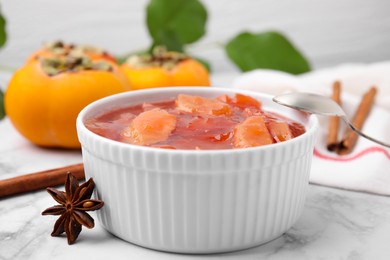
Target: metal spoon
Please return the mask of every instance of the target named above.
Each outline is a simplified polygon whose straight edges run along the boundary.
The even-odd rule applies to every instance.
[[[273,101],[277,103],[297,110],[306,112],[312,114],[316,114],[328,116],[337,116],[341,118],[351,129],[361,136],[369,140],[386,147],[390,148],[390,144],[385,143],[369,136],[365,134],[355,127],[347,118],[345,113],[342,109],[336,102],[331,99],[327,97],[310,93],[294,92],[292,93],[284,94],[273,97]]]

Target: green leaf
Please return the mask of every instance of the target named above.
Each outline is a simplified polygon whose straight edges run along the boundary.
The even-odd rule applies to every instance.
[[[0,47],[1,47],[5,44],[7,37],[7,36],[5,28],[6,22],[4,18],[1,14],[0,12]]]
[[[183,45],[194,42],[201,38],[205,33],[206,29],[207,11],[200,1],[196,0],[151,0],[147,6],[146,20],[149,33],[153,41],[152,46],[164,45],[169,50],[183,52]]]
[[[4,100],[4,96],[2,91],[0,89],[0,120],[4,118],[5,116]]]
[[[155,41],[152,45],[149,51],[151,53],[155,47],[160,46],[164,46],[168,50],[172,51],[183,52],[183,45],[174,32],[170,30],[165,30],[167,31],[160,31],[157,33],[157,37],[158,41]]]
[[[258,68],[265,68],[283,71],[294,74],[298,74],[310,71],[310,65],[306,59],[293,45],[287,38],[280,33],[276,32],[267,32],[255,34],[245,32],[238,35],[227,43],[225,46],[225,50],[229,58],[243,71],[249,71]]]

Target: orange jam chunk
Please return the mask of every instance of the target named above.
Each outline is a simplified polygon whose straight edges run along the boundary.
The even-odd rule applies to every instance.
[[[241,123],[236,126],[234,132],[234,148],[243,148],[259,146],[273,143],[273,140],[267,128],[262,116],[252,116],[247,118]]]
[[[261,108],[261,106],[260,102],[253,98],[245,95],[240,94],[236,94],[234,99],[233,100],[233,104],[235,104],[241,107],[253,107],[259,109]]]
[[[288,124],[286,122],[280,121],[270,121],[268,124],[268,128],[271,135],[275,140],[277,142],[281,142],[292,139],[293,137]]]
[[[228,97],[230,96],[224,95],[223,95],[217,98],[219,100],[225,103],[230,104],[237,107],[242,108],[250,108],[248,107],[259,109],[261,108],[261,103],[257,100],[251,97],[237,93],[233,98]]]
[[[198,96],[194,96],[181,94],[177,98],[176,103],[179,110],[191,113],[197,113],[211,115],[229,115],[232,113],[231,109],[229,105],[219,101],[211,99]]]
[[[133,120],[128,128],[126,128],[122,134],[123,138],[123,141],[134,144],[141,145],[149,145],[165,141],[176,127],[176,116],[169,113],[165,110],[157,108],[158,109],[149,110],[141,113]]]

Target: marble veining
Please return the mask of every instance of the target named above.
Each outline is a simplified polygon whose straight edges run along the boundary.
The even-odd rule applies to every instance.
[[[93,230],[84,229],[74,245],[68,246],[65,237],[50,237],[56,217],[50,216],[41,216],[41,211],[57,203],[44,191],[39,191],[0,200],[0,259],[79,259],[83,257],[98,259],[206,259],[317,259],[325,260],[330,259],[358,260],[367,259],[383,260],[390,259],[390,199],[387,197],[309,185],[309,190],[304,210],[298,221],[282,236],[264,245],[246,250],[226,254],[204,255],[200,256],[165,253],[147,249],[128,243],[110,234],[100,226],[95,214],[91,212],[97,224]],[[77,151],[49,150],[35,147],[22,138],[11,126],[7,119],[0,121],[1,144],[0,149],[0,180],[26,173],[81,162],[81,153]]]

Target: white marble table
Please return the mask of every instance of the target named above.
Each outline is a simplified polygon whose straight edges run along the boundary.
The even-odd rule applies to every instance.
[[[68,246],[65,237],[54,237],[50,236],[56,217],[50,216],[41,216],[41,212],[48,207],[57,203],[44,191],[39,191],[12,197],[0,199],[0,259],[80,259],[86,257],[93,259],[236,259],[347,259],[355,260],[370,259],[382,260],[390,259],[390,199],[386,197],[309,185],[309,191],[304,211],[297,223],[281,237],[264,245],[242,251],[226,254],[195,256],[197,255],[182,255],[158,252],[140,247],[123,241],[104,230],[97,220],[94,230],[84,229],[74,245]],[[39,148],[30,144],[14,130],[8,119],[0,121],[0,179],[8,178],[27,173],[66,165],[81,162],[81,153],[77,151],[69,151]]]

